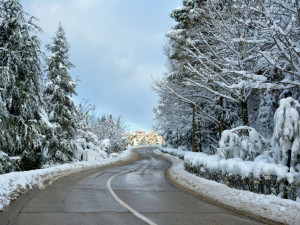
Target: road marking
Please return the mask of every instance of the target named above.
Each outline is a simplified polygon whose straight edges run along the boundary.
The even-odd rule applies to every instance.
[[[124,207],[132,213],[133,213],[133,215],[142,220],[150,225],[158,225],[152,221],[135,210],[128,205],[117,196],[113,190],[111,186],[111,182],[114,178],[118,176],[129,172],[132,171],[139,169],[139,168],[134,168],[136,169],[131,169],[127,171],[123,172],[122,172],[111,177],[109,179],[107,182],[107,187],[110,192],[117,201]],[[141,168],[146,167],[152,163],[152,156],[151,158],[150,156],[146,154],[150,159],[150,163],[145,166],[141,167]]]

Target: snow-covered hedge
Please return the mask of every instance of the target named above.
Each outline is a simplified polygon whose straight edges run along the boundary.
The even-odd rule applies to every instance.
[[[276,164],[273,158],[272,158],[266,154],[258,156],[252,161],[245,161],[240,158],[223,159],[216,155],[208,155],[204,153],[198,153],[188,152],[167,148],[165,149],[161,149],[162,152],[177,156],[185,160],[184,162],[186,170],[199,176],[207,179],[216,181],[241,190],[248,190],[256,193],[269,194],[274,194],[281,197],[287,197],[294,200],[298,197],[300,200],[300,173],[294,171],[288,172],[288,167],[283,165]]]

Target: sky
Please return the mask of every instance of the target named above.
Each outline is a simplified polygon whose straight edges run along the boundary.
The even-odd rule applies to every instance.
[[[163,47],[166,42],[165,33],[174,25],[174,21],[169,16],[172,10],[182,5],[182,0],[21,0],[25,12],[34,16],[39,20],[37,24],[43,29],[43,33],[39,35],[43,45],[50,43],[60,21],[66,32],[66,36],[71,47],[70,50],[71,60],[76,67],[70,71],[74,79],[80,78],[77,89],[78,96],[74,97],[76,104],[86,98],[90,103],[95,105],[98,114],[106,114],[110,113],[116,116],[122,116],[123,120],[128,126],[129,130],[133,131],[141,129],[150,131],[155,123],[153,109],[158,104],[158,95],[151,90],[152,79],[160,78],[166,69],[165,65],[167,60],[163,52]]]

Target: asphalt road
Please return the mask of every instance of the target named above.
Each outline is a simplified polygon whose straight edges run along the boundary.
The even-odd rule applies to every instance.
[[[154,154],[152,150],[141,149],[137,151],[139,155],[137,160],[131,164],[86,171],[62,178],[43,190],[35,189],[20,197],[0,214],[0,224],[41,225],[53,225],[58,224],[71,225],[98,224],[109,225],[160,224],[172,225],[215,224],[226,224],[230,225],[239,224],[262,224],[258,221],[204,201],[198,198],[179,190],[170,184],[165,176],[165,172],[170,164]]]

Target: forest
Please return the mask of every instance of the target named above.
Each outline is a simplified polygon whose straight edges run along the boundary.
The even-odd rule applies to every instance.
[[[82,100],[77,106],[72,97],[76,94],[77,81],[72,78],[70,71],[74,66],[70,59],[70,46],[67,41],[65,32],[61,24],[58,25],[57,32],[53,35],[52,42],[46,45],[47,52],[42,52],[42,44],[38,35],[43,31],[37,24],[37,19],[25,12],[19,0],[1,0],[0,5],[0,174],[15,171],[36,169],[66,162],[105,158],[108,154],[120,151],[126,148],[124,139],[125,127],[120,117],[109,115],[98,116],[95,107],[86,100]]]
[[[170,15],[176,23],[166,35],[167,41],[164,50],[168,59],[167,70],[162,78],[154,80],[152,86],[161,99],[155,110],[158,133],[163,136],[169,148],[178,148],[183,151],[164,150],[185,159],[186,169],[203,177],[225,183],[234,187],[247,190],[254,189],[260,193],[274,193],[289,198],[296,199],[300,184],[300,126],[299,113],[300,103],[300,4],[299,0],[184,0],[182,6],[173,10]],[[268,163],[255,175],[256,162],[261,161]],[[205,153],[196,155],[184,156],[186,150]],[[293,180],[283,175],[274,167],[284,169],[283,174],[292,173]],[[242,165],[248,165],[249,171],[244,175]],[[294,191],[294,196],[287,190],[287,186]],[[269,164],[273,164],[272,170],[267,170]],[[225,169],[224,164],[231,161]],[[239,165],[233,160],[238,159]]]

